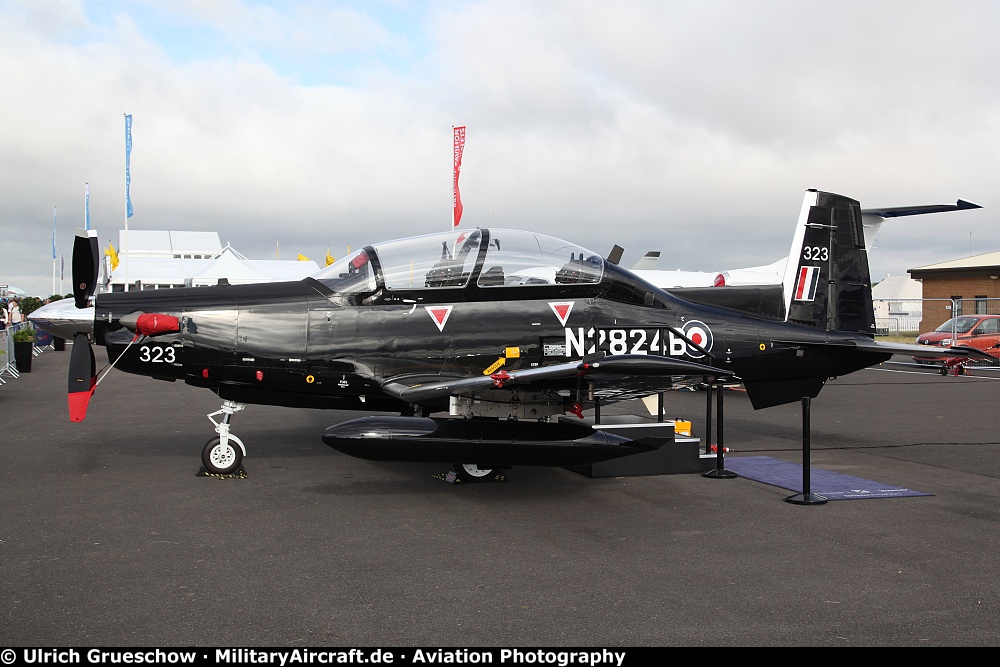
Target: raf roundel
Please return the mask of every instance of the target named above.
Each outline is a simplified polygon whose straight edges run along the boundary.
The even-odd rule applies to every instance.
[[[707,325],[700,321],[692,320],[685,323],[682,330],[686,338],[706,351],[711,351],[714,340],[711,330]],[[699,358],[705,356],[700,350],[689,344],[687,346],[687,354],[693,358]]]

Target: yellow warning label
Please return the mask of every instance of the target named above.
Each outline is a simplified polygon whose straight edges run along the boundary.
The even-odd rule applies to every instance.
[[[520,349],[517,347],[507,347],[505,351],[505,355],[507,359],[516,358],[520,358]]]
[[[498,369],[505,364],[506,359],[504,357],[500,357],[497,361],[492,364],[486,369],[483,372],[484,375],[490,375]]]

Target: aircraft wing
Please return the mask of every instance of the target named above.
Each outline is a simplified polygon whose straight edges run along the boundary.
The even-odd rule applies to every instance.
[[[880,342],[873,340],[860,341],[854,340],[839,342],[835,341],[829,342],[785,340],[776,340],[775,343],[794,345],[815,345],[848,347],[868,352],[917,356],[927,356],[931,354],[941,355],[945,354],[956,357],[969,357],[973,356],[992,357],[984,351],[965,346],[947,348],[933,347],[922,345],[899,343]]]
[[[731,376],[724,370],[688,361],[652,355],[610,355],[598,358],[480,376],[459,378],[431,378],[427,376],[404,376],[387,381],[382,388],[387,394],[411,403],[418,403],[453,395],[471,395],[495,389],[578,389],[581,377],[603,394],[620,398],[647,395],[652,392],[669,388],[673,383],[673,377]]]

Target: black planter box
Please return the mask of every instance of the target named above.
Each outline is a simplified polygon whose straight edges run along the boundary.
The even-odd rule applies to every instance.
[[[31,366],[33,355],[34,342],[30,341],[24,342],[14,341],[15,361],[15,367],[19,373],[26,373],[31,371]]]

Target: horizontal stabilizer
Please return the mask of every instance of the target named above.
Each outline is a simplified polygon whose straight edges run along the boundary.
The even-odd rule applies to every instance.
[[[861,213],[864,215],[876,215],[885,218],[927,214],[931,213],[975,209],[983,207],[974,203],[959,199],[954,205],[947,204],[939,205],[908,206],[900,207],[862,209]]]

